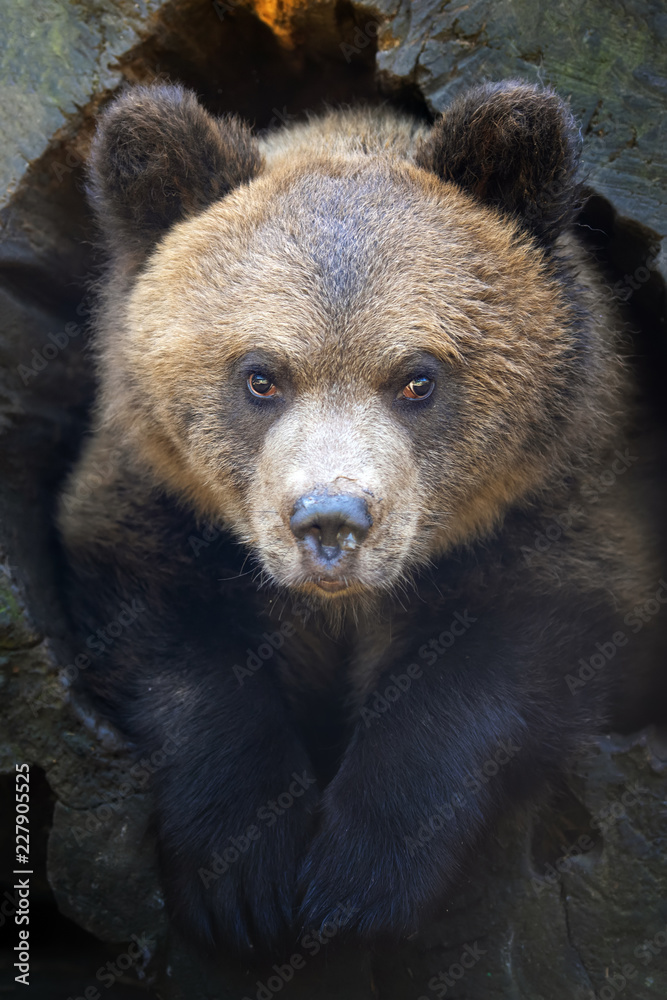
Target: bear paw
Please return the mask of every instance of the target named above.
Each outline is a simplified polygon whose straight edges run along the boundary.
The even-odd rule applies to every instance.
[[[160,862],[168,912],[175,925],[193,945],[214,956],[219,950],[233,950],[242,955],[270,955],[293,940],[297,871],[312,831],[312,816],[316,803],[316,790],[310,789],[279,815],[265,812],[262,806],[242,818],[217,817],[213,834],[203,822],[191,824],[189,838],[177,838],[162,825],[160,840]],[[220,835],[220,829],[239,831],[235,836]],[[265,816],[265,822],[257,821],[257,814]],[[248,815],[256,821],[249,823]]]
[[[330,799],[324,813],[324,822],[301,865],[299,875],[300,925],[317,931],[333,923],[342,931],[349,931],[364,939],[401,939],[416,931],[423,917],[425,908],[433,899],[434,893],[443,882],[441,874],[432,871],[432,858],[412,858],[402,835],[362,806],[346,810],[334,807]]]

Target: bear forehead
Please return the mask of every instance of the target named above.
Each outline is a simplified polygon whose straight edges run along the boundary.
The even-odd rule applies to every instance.
[[[266,350],[304,371],[318,367],[322,356],[331,361],[333,347],[342,372],[348,360],[395,358],[423,349],[447,360],[459,359],[462,345],[480,339],[522,340],[536,333],[551,340],[562,334],[563,290],[550,278],[543,257],[507,218],[411,164],[377,156],[342,159],[313,159],[290,165],[281,163],[168,234],[138,280],[127,309],[130,331],[137,347],[161,357],[168,350],[194,350],[220,365],[256,349]]]

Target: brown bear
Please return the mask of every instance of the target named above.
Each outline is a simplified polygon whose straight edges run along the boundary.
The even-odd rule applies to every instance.
[[[155,826],[168,909],[180,929],[203,948],[273,949],[291,933],[344,912],[344,929],[368,939],[411,933],[446,896],[471,850],[507,809],[540,793],[601,726],[637,717],[659,641],[646,606],[667,600],[650,513],[633,475],[639,460],[631,437],[633,392],[612,297],[577,240],[579,130],[557,94],[516,81],[477,87],[459,97],[431,127],[385,108],[333,112],[260,139],[235,118],[214,118],[180,87],[139,88],[125,93],[102,115],[90,160],[90,194],[111,258],[96,319],[99,395],[91,434],[62,495],[59,523],[68,561],[71,608],[94,662],[81,674],[87,692],[145,758],[175,739],[179,749],[154,770]],[[125,605],[143,609],[121,622]]]

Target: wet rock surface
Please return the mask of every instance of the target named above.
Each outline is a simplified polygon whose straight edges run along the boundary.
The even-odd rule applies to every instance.
[[[237,111],[261,129],[281,124],[328,102],[392,99],[426,117],[442,109],[461,88],[484,79],[515,76],[554,84],[583,122],[587,182],[594,195],[584,223],[595,230],[614,293],[631,308],[647,370],[646,393],[664,385],[667,110],[666,16],[661,4],[648,1],[616,6],[476,0],[470,4],[398,0],[352,3],[299,0],[289,3],[94,1],[34,4],[4,0],[0,164],[0,584],[0,775],[3,806],[0,921],[14,932],[13,837],[4,817],[13,815],[13,766],[25,760],[34,769],[31,821],[37,825],[32,901],[44,945],[34,967],[33,997],[79,997],[90,986],[106,997],[135,996],[140,986],[164,998],[265,998],[279,993],[305,1000],[453,998],[543,1000],[667,997],[667,741],[658,731],[601,738],[590,758],[579,764],[562,794],[531,819],[507,824],[482,848],[440,917],[400,949],[368,953],[338,939],[294,946],[299,959],[288,972],[291,955],[255,970],[225,959],[211,968],[192,955],[166,924],[149,824],[147,783],[111,730],[70,699],[68,684],[78,669],[58,586],[58,551],[52,528],[53,497],[78,448],[95,386],[86,347],[91,300],[85,284],[99,263],[83,191],[83,165],[95,112],[122,83],[174,78],[194,87],[214,111]],[[0,953],[0,983],[15,984],[8,951]],[[58,919],[62,921],[63,954],[47,951]]]

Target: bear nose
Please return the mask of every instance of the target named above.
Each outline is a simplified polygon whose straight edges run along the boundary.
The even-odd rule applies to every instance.
[[[362,498],[345,494],[325,494],[321,493],[303,496],[296,502],[290,522],[290,527],[297,540],[314,543],[318,555],[328,561],[335,559],[343,551],[351,551],[361,544],[367,535],[372,523],[367,504]]]

